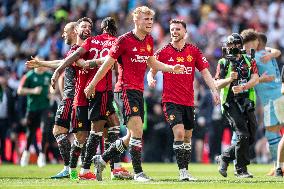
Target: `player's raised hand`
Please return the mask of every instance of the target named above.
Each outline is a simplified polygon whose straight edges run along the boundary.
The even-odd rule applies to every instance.
[[[173,66],[173,72],[176,73],[180,73],[184,72],[185,68],[185,66],[183,65],[177,64]]]
[[[261,57],[260,59],[262,63],[266,63],[272,59],[273,57],[272,58],[271,53],[267,52],[264,52]]]
[[[95,94],[95,91],[94,86],[89,84],[84,90],[84,92],[86,96],[87,100],[88,99],[92,96],[93,98]]]
[[[56,83],[58,80],[60,75],[58,71],[56,69],[55,72],[54,72],[52,77],[51,80],[51,85],[54,90],[55,88]]]
[[[39,63],[39,59],[36,57],[32,57],[31,55],[31,60],[30,60],[25,63],[26,67],[32,69],[32,68],[36,68],[40,67]]]

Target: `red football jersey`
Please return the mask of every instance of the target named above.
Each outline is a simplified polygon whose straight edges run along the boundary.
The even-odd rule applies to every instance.
[[[87,38],[81,47],[88,51],[86,55],[88,60],[93,59],[97,59],[103,57],[105,57],[109,52],[111,47],[114,45],[117,38],[111,35],[107,34],[102,34],[100,35]],[[107,90],[112,90],[112,72],[113,71],[109,70],[105,77],[98,83],[96,87],[96,91],[103,92]],[[91,82],[98,70],[98,68],[88,69],[88,77],[87,85]]]
[[[109,54],[112,58],[117,59],[118,65],[118,80],[115,86],[115,92],[119,92],[123,89],[132,89],[142,91],[144,90],[144,76],[146,71],[147,65],[147,61],[150,56],[153,56],[153,39],[151,35],[147,35],[142,41],[134,35],[132,31],[119,37],[115,45],[110,50]]]
[[[194,89],[193,85],[195,69],[196,67],[200,72],[204,69],[210,67],[208,62],[199,49],[195,46],[191,44],[185,44],[184,48],[180,50],[176,49],[170,43],[160,50],[156,52],[156,58],[160,61],[166,64],[171,65],[180,64],[185,66],[186,68],[184,72],[180,74],[170,73],[166,73],[168,72],[163,73],[163,89],[162,102],[170,102],[182,105],[189,106],[194,106]]]

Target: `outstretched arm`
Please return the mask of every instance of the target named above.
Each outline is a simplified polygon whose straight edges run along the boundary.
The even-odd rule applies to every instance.
[[[281,55],[281,51],[280,50],[269,47],[266,47],[265,49],[266,51],[262,57],[261,56],[261,61],[264,63],[266,63],[272,59],[272,58],[276,58],[280,56]]]
[[[41,60],[36,57],[30,57],[33,58],[25,63],[25,64],[28,68],[32,69],[33,68],[42,67],[46,67],[55,69],[59,67],[62,62],[62,60],[57,60],[47,61]]]
[[[184,71],[185,67],[182,65],[177,64],[175,65],[174,66],[165,64],[157,60],[154,56],[150,56],[147,61],[147,64],[152,68],[155,70],[166,72],[170,72],[181,73]]]
[[[97,84],[106,74],[111,68],[115,62],[115,59],[108,55],[105,60],[104,62],[97,72],[95,76],[89,84],[85,89],[84,91],[87,98],[89,98],[95,92],[95,88]]]
[[[156,87],[156,80],[154,79],[156,74],[157,74],[158,71],[151,68],[147,75],[147,80],[149,87],[154,88]]]
[[[79,59],[82,55],[86,53],[86,50],[84,48],[80,47],[77,50],[67,57],[65,58],[63,62],[56,70],[58,73],[62,72],[67,66],[71,66],[70,65],[78,60],[79,60]]]
[[[80,67],[82,67],[84,69],[88,69],[101,66],[103,63],[105,59],[105,57],[101,57],[103,58],[88,60],[80,59],[75,63]]]
[[[254,87],[255,86],[259,83],[259,78],[258,74],[254,73],[255,74],[252,74],[250,79],[245,85],[241,85],[233,86],[232,89],[234,93],[234,94],[238,94],[239,93],[247,90]]]
[[[79,60],[80,56],[84,54],[85,54],[86,50],[84,48],[80,47],[79,48],[65,59],[64,60],[60,65],[55,71],[53,74],[52,78],[51,79],[51,85],[54,89],[55,88],[55,84],[57,81],[60,75],[60,74],[65,68],[78,60]]]
[[[259,83],[267,82],[271,82],[275,80],[275,76],[273,75],[267,75],[267,72],[264,72],[259,78]]]
[[[220,99],[216,86],[212,77],[208,69],[206,68],[202,70],[201,73],[201,74],[209,88],[210,88],[212,93],[213,99],[215,105],[220,104]]]

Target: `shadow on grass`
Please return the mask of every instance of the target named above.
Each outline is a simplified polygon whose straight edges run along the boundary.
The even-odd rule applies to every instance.
[[[166,179],[154,180],[151,182],[164,182],[187,183],[229,183],[249,183],[284,183],[284,180],[277,180],[279,179],[271,180],[265,180],[255,179],[251,178],[253,179],[238,179],[234,180],[226,179],[200,179],[193,181],[180,181],[176,179]]]
[[[48,178],[36,177],[0,177],[0,180],[6,179],[17,180],[64,180],[62,179],[52,179]]]

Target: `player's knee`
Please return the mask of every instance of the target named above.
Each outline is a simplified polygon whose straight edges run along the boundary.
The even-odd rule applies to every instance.
[[[77,133],[75,137],[77,141],[81,144],[84,144],[85,143],[87,139],[87,135],[84,133]]]
[[[56,136],[60,134],[64,134],[68,133],[68,130],[65,128],[60,126],[54,125],[53,130],[53,135]]]
[[[110,122],[110,127],[118,125],[120,125],[119,119],[116,113],[114,113],[110,115],[108,119],[109,124]]]
[[[175,130],[174,133],[174,137],[175,141],[183,141],[184,139],[184,131],[180,129],[179,130]]]
[[[185,136],[185,132],[184,127],[182,124],[178,124],[176,125],[172,128],[174,136],[175,141],[183,141]]]
[[[137,138],[142,138],[143,132],[142,128],[138,128],[131,131],[131,136]]]

